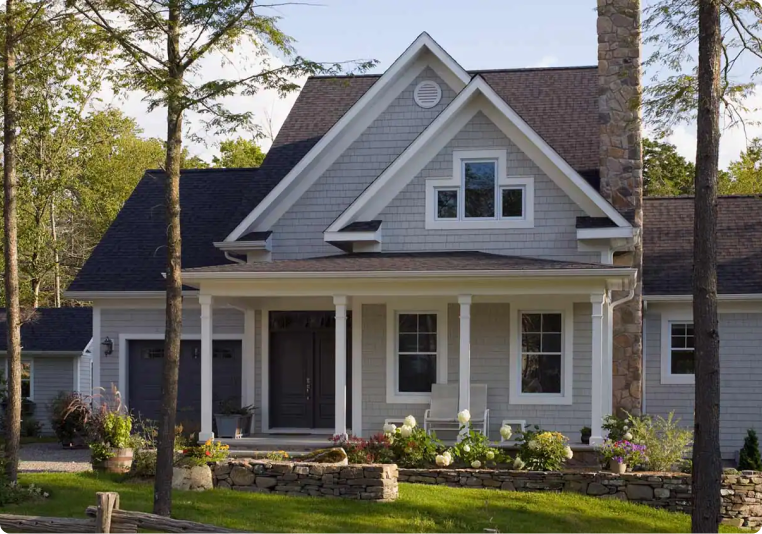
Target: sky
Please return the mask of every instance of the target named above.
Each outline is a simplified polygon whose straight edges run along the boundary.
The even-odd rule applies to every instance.
[[[422,31],[426,31],[467,70],[478,69],[589,65],[597,64],[597,46],[595,0],[304,0],[312,3],[298,5],[286,4],[277,8],[277,14],[283,17],[279,27],[295,39],[299,54],[313,60],[326,62],[375,59],[380,62],[373,72],[383,72]],[[252,96],[228,98],[225,103],[235,111],[252,111],[258,124],[271,123],[277,131],[295,100],[295,93],[282,100],[270,91]],[[106,102],[117,105],[137,120],[148,136],[165,137],[164,110],[158,109],[149,114],[139,95],[135,94],[126,100],[106,98]],[[749,127],[745,133],[742,129],[726,130],[723,134],[720,153],[720,165],[723,169],[745,149],[747,140],[762,134],[762,127]],[[238,57],[212,55],[205,60],[201,70],[204,78],[239,76],[247,62],[243,51]],[[205,131],[190,117],[189,131],[204,138],[205,142],[188,142],[190,152],[208,159],[217,152],[219,137]],[[695,153],[695,126],[678,127],[669,139],[686,158],[693,160]],[[753,99],[762,108],[762,97]]]

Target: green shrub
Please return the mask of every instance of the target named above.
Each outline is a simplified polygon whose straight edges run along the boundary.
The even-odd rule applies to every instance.
[[[83,446],[87,440],[88,426],[93,417],[90,397],[76,393],[59,392],[52,402],[50,409],[50,422],[53,430],[60,443],[65,446]]]
[[[465,467],[477,468],[494,467],[499,463],[506,463],[511,459],[504,455],[496,448],[492,447],[489,438],[480,432],[474,431],[469,421],[460,428],[461,440],[453,447],[449,451],[454,459]]]
[[[760,451],[758,439],[755,430],[749,429],[746,437],[744,441],[744,445],[740,452],[740,455],[738,467],[739,470],[747,470],[762,471],[762,458]]]
[[[157,458],[155,450],[138,449],[134,451],[132,465],[129,473],[130,477],[145,478],[154,477],[156,473],[156,464]]]
[[[20,433],[21,437],[25,437],[34,438],[40,437],[42,433],[42,424],[33,417],[26,417],[21,420],[21,426]]]
[[[394,452],[391,446],[391,439],[384,434],[378,433],[366,439],[352,435],[342,436],[335,435],[330,439],[334,446],[343,448],[347,454],[348,462],[352,464],[387,463],[394,463]]]
[[[645,416],[638,418],[633,417],[629,419],[631,425],[630,430],[633,437],[632,441],[639,444],[645,445],[648,457],[644,465],[648,470],[657,471],[673,471],[679,469],[684,459],[688,454],[693,441],[693,434],[691,430],[679,426],[680,419],[674,419],[674,412],[670,412],[667,418]]]
[[[443,444],[433,435],[429,435],[424,429],[418,426],[414,416],[410,415],[405,418],[404,424],[398,428],[393,425],[385,425],[384,433],[390,444],[394,460],[400,467],[413,468],[427,467],[432,465],[438,452],[444,448]]]
[[[572,457],[572,452],[568,444],[568,438],[559,432],[542,431],[536,424],[533,430],[525,430],[522,436],[517,465],[521,465],[530,471],[557,471],[562,469],[565,462]]]
[[[194,466],[204,465],[209,463],[223,460],[227,458],[229,454],[229,446],[217,441],[209,439],[204,444],[186,448],[182,451],[182,455],[176,463],[179,465]]]
[[[607,432],[608,439],[615,441],[627,440],[632,438],[627,436],[630,432],[633,416],[627,415],[629,416],[622,418],[618,417],[615,415],[608,415],[604,418],[604,422],[602,425],[602,429]]]

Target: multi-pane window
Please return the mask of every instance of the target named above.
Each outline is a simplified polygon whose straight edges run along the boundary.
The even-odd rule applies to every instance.
[[[21,367],[21,394],[22,398],[31,398],[32,394],[32,366],[31,362],[22,362]]]
[[[670,372],[674,375],[690,375],[694,374],[694,327],[692,322],[670,322]]]
[[[399,393],[426,393],[431,391],[432,384],[436,382],[437,338],[437,315],[432,313],[399,313],[397,317],[397,367],[398,389]]]
[[[524,217],[525,207],[524,202],[525,190],[524,186],[511,186],[499,185],[497,160],[462,160],[461,165],[461,187],[444,187],[436,190],[436,219],[441,220],[469,220],[478,219],[482,220],[513,219],[519,219]]]
[[[562,313],[521,313],[521,393],[562,394],[562,322]]]

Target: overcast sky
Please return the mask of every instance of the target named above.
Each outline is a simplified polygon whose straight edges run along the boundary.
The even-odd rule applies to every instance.
[[[296,39],[299,55],[318,61],[342,61],[354,59],[375,59],[380,62],[375,72],[383,72],[422,31],[428,31],[465,69],[511,68],[553,66],[596,65],[597,51],[595,0],[420,0],[315,0],[319,5],[287,5],[277,8],[282,17],[281,29]],[[282,123],[297,95],[282,99],[269,92],[257,95],[227,99],[229,105],[234,111],[249,110],[257,116],[257,122],[264,123],[269,115],[277,129]],[[160,109],[149,114],[139,95],[133,95],[125,101],[106,97],[104,101],[117,105],[137,120],[148,136],[165,137],[164,111]],[[237,77],[249,62],[242,55],[234,57],[211,56],[204,61],[202,72],[205,78]],[[742,129],[724,131],[719,162],[723,168],[746,147],[746,137]],[[678,128],[670,139],[684,156],[692,160],[695,153],[695,126]],[[191,152],[210,159],[220,138],[202,131],[191,118],[191,130],[206,139],[206,143],[188,143]],[[746,132],[749,139],[762,134],[762,127],[749,127]],[[754,99],[762,108],[762,97]]]

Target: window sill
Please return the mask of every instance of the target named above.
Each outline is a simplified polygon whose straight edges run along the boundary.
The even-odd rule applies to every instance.
[[[532,394],[511,394],[508,402],[513,405],[572,405],[573,403],[572,395]]]
[[[503,219],[505,220],[427,220],[425,224],[425,229],[430,230],[469,230],[492,229],[521,229],[534,228],[534,221],[525,219],[517,220]]]
[[[663,374],[661,377],[661,384],[666,385],[695,385],[695,375],[685,375]]]
[[[387,394],[386,400],[387,404],[430,404],[431,400],[430,394],[416,394],[395,393],[391,394]]]

